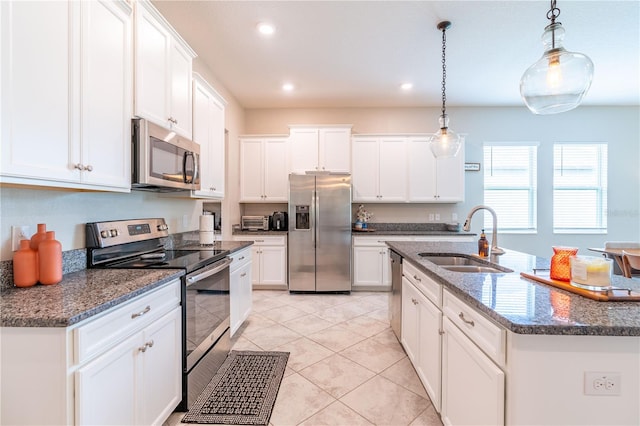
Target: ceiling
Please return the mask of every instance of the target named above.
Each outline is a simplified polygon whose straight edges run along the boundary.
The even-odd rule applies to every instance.
[[[502,106],[523,105],[519,95],[519,81],[522,73],[542,55],[541,35],[548,22],[546,15],[550,2],[541,0],[515,1],[244,1],[214,1],[163,0],[152,2],[191,46],[219,80],[245,108],[338,107],[401,107],[436,106],[441,104],[441,32],[435,27],[439,21],[448,20],[454,25],[446,32],[447,106]],[[640,0],[610,1],[559,1],[556,5],[562,10],[559,19],[566,31],[564,44],[567,50],[584,53],[591,58],[595,66],[594,81],[584,101],[584,105],[640,105]],[[256,33],[256,25],[261,22],[271,22],[277,29],[269,39]],[[414,83],[410,93],[398,89],[402,82]],[[296,88],[288,93],[281,91],[284,82],[291,82]]]

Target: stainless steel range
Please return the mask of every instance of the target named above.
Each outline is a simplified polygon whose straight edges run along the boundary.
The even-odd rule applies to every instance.
[[[183,341],[182,345],[183,359],[182,401],[176,409],[180,411],[186,411],[215,374],[230,351],[230,333],[229,266],[231,262],[228,251],[194,245],[169,249],[168,227],[164,219],[154,218],[86,223],[86,243],[89,268],[144,269],[184,269],[186,274],[182,280],[182,327]]]

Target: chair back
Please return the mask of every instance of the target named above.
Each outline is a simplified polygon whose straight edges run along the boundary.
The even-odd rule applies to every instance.
[[[634,254],[628,252],[623,249],[622,252],[622,261],[624,270],[623,271],[624,276],[628,278],[632,278],[633,274],[633,270],[640,270],[640,255]]]

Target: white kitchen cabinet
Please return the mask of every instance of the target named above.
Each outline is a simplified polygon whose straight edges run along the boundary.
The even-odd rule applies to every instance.
[[[135,94],[134,111],[135,115],[152,121],[166,128],[171,129],[185,137],[192,139],[192,61],[196,57],[195,53],[148,0],[140,0],[136,3],[135,18]]]
[[[407,148],[406,137],[364,137],[359,136],[352,139],[352,170],[353,202],[390,202],[395,203],[407,201]]]
[[[282,289],[287,287],[287,257],[286,236],[270,236],[258,235],[254,236],[246,235],[239,235],[232,238],[237,241],[253,241],[254,243],[251,247],[252,264],[251,271],[252,284],[254,289]]]
[[[351,126],[339,126],[319,127],[297,126],[290,126],[290,139],[291,173],[304,173],[308,171],[328,171],[349,173],[351,169]]]
[[[284,137],[242,137],[240,141],[240,202],[288,202],[288,140]]]
[[[181,400],[182,344],[181,286],[179,280],[174,280],[95,316],[69,327],[4,327],[0,329],[2,341],[2,408],[0,424],[127,424],[162,424]],[[30,401],[20,389],[37,389],[43,397],[37,411],[30,406]]]
[[[132,64],[131,7],[125,0],[99,2],[2,2],[2,123],[2,182],[72,188],[124,191],[130,191],[130,127],[132,96],[131,86]],[[40,72],[42,64],[46,64],[46,72]]]
[[[464,140],[457,156],[449,158],[434,158],[429,146],[429,137],[409,137],[408,142],[408,202],[437,203],[464,202]]]
[[[226,101],[199,75],[194,72],[193,85],[193,140],[200,145],[201,175],[200,179],[201,189],[197,191],[192,191],[193,196],[199,198],[211,198],[220,199],[224,198],[225,184],[225,111]]]
[[[406,236],[393,236],[389,235],[379,236],[354,236],[352,237],[353,259],[353,277],[352,290],[356,291],[360,290],[371,291],[387,291],[391,289],[391,269],[389,253],[389,249],[384,241],[410,241],[412,237]]]
[[[252,261],[251,248],[246,248],[230,255],[233,261],[230,266],[230,320],[231,336],[233,336],[247,318],[251,312],[252,306]]]

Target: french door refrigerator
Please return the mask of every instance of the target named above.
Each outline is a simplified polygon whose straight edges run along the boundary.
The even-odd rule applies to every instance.
[[[293,292],[351,292],[351,175],[343,173],[320,174],[289,174],[289,243],[288,247],[289,259],[289,290]]]

